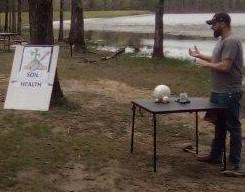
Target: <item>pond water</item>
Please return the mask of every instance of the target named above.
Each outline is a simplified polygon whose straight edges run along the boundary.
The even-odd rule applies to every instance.
[[[149,15],[126,16],[122,17],[108,18],[91,18],[85,20],[85,30],[108,31],[115,31],[141,33],[154,33],[155,18],[154,14],[147,14]],[[213,36],[210,32],[210,27],[204,23],[205,21],[212,18],[213,14],[209,13],[210,14],[165,14],[163,18],[164,20],[164,29],[165,33],[171,33],[192,35],[203,36]],[[241,13],[235,13],[231,14],[232,22],[233,27],[234,25],[234,30],[240,34],[245,31],[245,22],[244,18],[245,14]]]
[[[154,14],[146,14],[148,15],[125,16],[121,17],[107,18],[93,18],[85,19],[85,30],[90,31],[88,30],[103,31],[117,31],[124,32],[147,33],[154,33],[155,18]],[[212,18],[213,14],[209,13],[204,14],[165,14],[163,18],[164,20],[165,32],[170,32],[174,29],[180,29],[179,32],[192,32],[194,28],[194,32],[201,31],[205,31],[208,37],[210,33],[209,30],[209,26],[205,24],[205,21]],[[245,30],[245,21],[244,19],[245,13],[232,13],[231,16],[233,26],[236,31]],[[70,28],[70,21],[65,21],[64,28]],[[54,22],[54,26],[58,28],[58,22]]]
[[[105,49],[115,51],[120,47],[127,47],[127,52],[132,52],[136,49],[140,55],[147,56],[152,53],[154,25],[154,14],[149,14],[145,15],[129,16],[110,18],[93,18],[85,19],[85,25],[86,37],[87,39],[95,42],[99,49]],[[196,45],[206,53],[211,54],[213,48],[215,44],[215,40],[212,39],[212,32],[209,26],[205,24],[205,21],[212,18],[213,14],[209,13],[205,14],[164,14],[164,31],[165,35],[164,46],[164,50],[166,55],[171,57],[188,58],[187,50],[194,45]],[[245,21],[244,19],[245,13],[232,13],[231,15],[233,31],[236,34],[245,42]],[[64,28],[68,30],[70,27],[70,21],[65,21]],[[54,22],[54,28],[58,28],[59,24],[58,22]]]

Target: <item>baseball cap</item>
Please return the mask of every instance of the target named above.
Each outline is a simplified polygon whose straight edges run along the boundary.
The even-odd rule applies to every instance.
[[[211,20],[207,20],[206,22],[208,25],[212,25],[214,23],[219,22],[223,22],[227,24],[230,24],[231,23],[231,19],[229,15],[228,14],[223,12],[224,13],[216,13]]]

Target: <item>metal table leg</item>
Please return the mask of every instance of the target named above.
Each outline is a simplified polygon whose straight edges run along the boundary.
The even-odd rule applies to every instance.
[[[132,109],[133,113],[132,118],[132,123],[131,138],[131,153],[133,153],[133,149],[134,139],[134,131],[135,117],[135,112],[136,108],[135,104],[133,104]]]
[[[198,148],[199,142],[199,137],[198,124],[198,112],[195,112],[196,122],[196,154],[200,153],[199,152]]]
[[[153,114],[153,133],[154,145],[154,149],[153,162],[154,160],[153,164],[154,168],[154,172],[156,172],[156,114]]]

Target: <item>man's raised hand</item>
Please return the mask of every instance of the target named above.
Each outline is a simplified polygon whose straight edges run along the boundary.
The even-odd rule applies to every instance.
[[[200,54],[200,51],[199,50],[195,45],[194,48],[189,48],[189,55],[193,57],[199,58]]]

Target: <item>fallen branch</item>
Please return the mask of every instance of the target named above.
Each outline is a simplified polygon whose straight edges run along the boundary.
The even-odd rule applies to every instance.
[[[116,52],[114,53],[110,56],[105,57],[101,57],[101,59],[93,59],[83,58],[84,62],[89,63],[96,63],[102,60],[103,61],[108,60],[114,58],[119,55],[125,52],[125,48],[122,48],[120,49]],[[95,53],[97,52],[92,52],[88,51],[91,53],[97,54]]]
[[[122,48],[120,49],[116,52],[110,56],[106,57],[103,57],[100,59],[104,60],[108,60],[114,58],[119,55],[125,52],[125,48]]]

